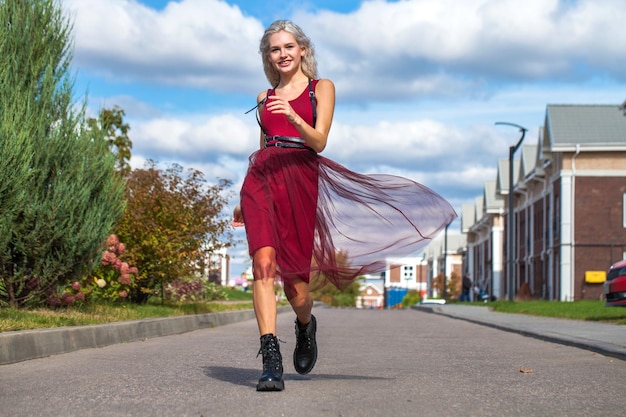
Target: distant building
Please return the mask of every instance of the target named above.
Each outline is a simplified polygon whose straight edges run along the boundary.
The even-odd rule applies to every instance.
[[[409,258],[401,258],[387,259],[388,268],[385,272],[385,287],[392,287],[405,288],[408,290],[417,290],[424,293],[427,289],[429,280],[426,260],[422,257],[411,257]]]
[[[366,276],[361,287],[361,295],[357,298],[356,305],[357,308],[374,309],[384,308],[384,292],[385,292],[383,279]]]
[[[450,234],[441,233],[437,238],[433,240],[424,252],[424,257],[427,268],[427,275],[430,276],[427,296],[430,298],[440,298],[444,295],[437,290],[433,284],[433,280],[439,276],[446,277],[446,286],[454,295],[460,291],[460,278],[463,273],[463,258],[466,245],[466,235]],[[450,280],[454,276],[458,278],[457,283]]]
[[[218,250],[205,252],[204,266],[204,277],[210,282],[225,286],[229,285],[230,279],[230,259],[226,247]]]

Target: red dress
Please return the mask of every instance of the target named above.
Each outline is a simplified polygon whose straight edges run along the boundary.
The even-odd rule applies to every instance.
[[[245,224],[250,255],[263,246],[275,247],[280,278],[288,286],[293,276],[309,283],[312,291],[331,281],[338,289],[344,289],[360,275],[379,272],[388,269],[388,259],[416,255],[448,224],[456,217],[456,213],[447,201],[430,189],[409,179],[390,175],[367,175],[356,173],[308,149],[285,147],[267,147],[254,152],[250,157],[250,164],[241,189],[241,206]],[[300,137],[299,133],[288,121],[284,115],[274,115],[261,109],[261,124],[267,136]],[[308,86],[300,96],[289,102],[293,109],[308,123],[313,125],[313,112]],[[313,81],[313,90],[318,81]]]

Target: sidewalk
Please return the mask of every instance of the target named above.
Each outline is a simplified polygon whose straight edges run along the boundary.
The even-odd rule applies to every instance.
[[[418,305],[411,308],[463,320],[548,341],[590,350],[602,354],[620,359],[626,360],[626,326],[606,323],[541,317],[518,314],[493,312],[489,307],[451,304],[443,305]]]

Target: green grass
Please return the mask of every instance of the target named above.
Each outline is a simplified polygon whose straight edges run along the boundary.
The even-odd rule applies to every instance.
[[[580,320],[609,322],[619,324],[626,324],[626,308],[622,307],[609,307],[605,306],[603,301],[586,300],[571,302],[541,301],[529,301],[519,302],[499,301],[487,303],[473,304],[488,306],[499,312],[526,314],[530,315],[571,319]]]
[[[225,287],[221,289],[226,295],[228,300],[235,301],[240,301],[244,300],[251,301],[252,299],[252,291],[250,290],[245,292],[237,289],[234,289]]]
[[[221,301],[186,303],[173,303],[161,304],[157,299],[143,305],[112,303],[91,304],[69,308],[62,308],[54,310],[43,308],[26,310],[22,309],[0,308],[0,332],[69,326],[90,325],[132,320],[198,314],[246,309],[252,309],[252,294],[226,288],[224,291],[227,295],[228,301]]]

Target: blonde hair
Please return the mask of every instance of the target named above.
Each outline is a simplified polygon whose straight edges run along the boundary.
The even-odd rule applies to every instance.
[[[292,34],[300,47],[305,49],[305,54],[302,58],[301,67],[304,74],[311,79],[318,79],[317,69],[317,65],[314,48],[309,38],[304,33],[300,27],[292,22],[287,20],[277,20],[270,25],[265,31],[260,43],[259,51],[262,57],[263,65],[265,74],[271,86],[276,87],[280,80],[280,74],[273,66],[269,59],[270,49],[269,40],[270,36],[278,32],[283,31]]]

